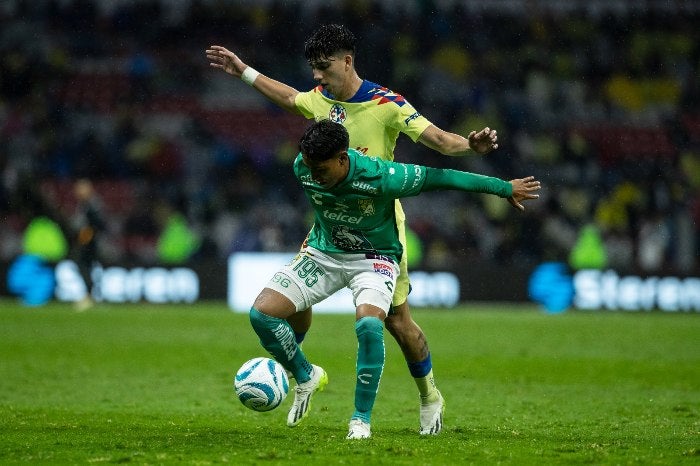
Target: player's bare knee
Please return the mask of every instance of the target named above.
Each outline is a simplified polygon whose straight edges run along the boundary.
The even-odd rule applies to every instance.
[[[266,287],[260,293],[254,302],[253,307],[263,314],[274,317],[282,318],[286,318],[293,314],[295,310],[294,304],[287,297],[276,291]]]

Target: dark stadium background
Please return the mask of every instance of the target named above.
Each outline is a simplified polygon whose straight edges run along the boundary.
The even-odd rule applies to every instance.
[[[200,273],[203,297],[224,297],[226,258],[235,251],[294,251],[308,229],[308,212],[289,170],[299,136],[309,121],[283,113],[236,79],[209,67],[203,50],[216,43],[237,52],[247,64],[302,91],[314,86],[303,56],[303,39],[322,22],[344,22],[360,39],[356,64],[361,77],[387,85],[404,96],[438,126],[463,134],[486,125],[499,131],[499,149],[488,156],[459,159],[444,158],[401,135],[396,152],[397,160],[464,169],[509,179],[533,174],[544,183],[541,198],[520,214],[503,202],[455,193],[430,194],[404,201],[410,226],[422,242],[422,257],[413,269],[453,271],[463,280],[463,298],[485,300],[526,299],[526,283],[531,270],[542,262],[567,262],[584,227],[594,225],[606,249],[606,266],[621,274],[699,276],[700,264],[700,2],[692,1],[357,1],[335,2],[267,1],[7,1],[0,4],[0,267],[3,273],[22,251],[22,234],[32,219],[45,214],[67,228],[76,207],[71,184],[80,177],[94,180],[108,216],[108,232],[99,240],[102,263],[127,267],[188,266]],[[178,264],[164,263],[156,247],[166,222],[181,214],[200,246]]]

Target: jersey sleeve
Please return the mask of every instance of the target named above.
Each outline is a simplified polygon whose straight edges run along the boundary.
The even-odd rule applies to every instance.
[[[449,169],[440,169],[428,167],[424,167],[426,171],[426,179],[422,186],[422,191],[453,190],[459,190],[469,192],[476,192],[496,195],[504,198],[512,196],[512,184],[498,178],[467,172]]]
[[[416,142],[420,136],[432,123],[412,106],[408,101],[404,101],[404,104],[399,107],[399,111],[395,115],[395,120],[393,123],[394,128],[399,131],[402,132],[412,139],[413,142]]]
[[[295,104],[297,109],[302,113],[305,118],[310,119],[314,118],[313,106],[315,89],[304,92],[299,92],[295,97]]]
[[[426,179],[426,167],[419,165],[394,162],[384,162],[384,169],[383,190],[385,195],[395,198],[408,197],[418,195],[422,189]]]
[[[512,196],[512,184],[499,178],[450,169],[440,169],[419,165],[394,162],[384,162],[384,194],[391,197],[397,198],[414,196],[425,191],[452,190],[492,194],[504,198]]]

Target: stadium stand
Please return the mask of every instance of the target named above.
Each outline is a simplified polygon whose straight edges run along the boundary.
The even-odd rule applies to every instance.
[[[476,197],[427,196],[405,203],[409,218],[425,247],[424,265],[439,263],[448,243],[457,262],[475,259],[505,263],[565,260],[579,230],[596,221],[609,248],[631,243],[633,254],[610,254],[624,258],[620,269],[638,270],[639,229],[652,219],[667,231],[659,271],[696,272],[700,269],[700,107],[700,8],[697,2],[524,1],[460,2],[233,2],[222,9],[220,2],[200,0],[115,2],[92,0],[10,0],[0,5],[0,209],[4,235],[14,235],[0,251],[5,261],[17,254],[18,237],[36,209],[27,209],[26,192],[38,192],[47,207],[68,216],[74,202],[67,187],[78,177],[94,178],[111,218],[105,246],[111,259],[151,257],[146,250],[156,242],[159,205],[182,212],[204,241],[201,253],[222,258],[234,250],[294,250],[303,238],[307,213],[288,169],[306,120],[279,111],[239,82],[209,68],[202,51],[213,42],[230,46],[263,72],[303,90],[314,86],[302,53],[304,37],[320,22],[343,19],[362,41],[357,63],[362,76],[393,86],[436,123],[458,132],[486,125],[499,129],[500,150],[486,157],[466,160],[441,159],[402,138],[397,148],[398,160],[463,168],[506,178],[531,171],[545,185],[541,202],[531,204],[519,223],[509,224],[502,209]],[[630,183],[639,197],[633,202],[620,202],[619,195]],[[278,177],[277,189],[262,190],[262,177]],[[680,219],[692,219],[693,229],[676,228]],[[615,223],[606,212],[618,212]],[[537,14],[521,15],[526,7]],[[465,209],[455,213],[455,202]]]

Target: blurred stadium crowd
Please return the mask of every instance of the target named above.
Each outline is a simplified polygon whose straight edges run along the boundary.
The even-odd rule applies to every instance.
[[[484,157],[445,158],[401,135],[396,160],[464,169],[507,179],[535,174],[543,183],[543,195],[521,215],[500,199],[454,193],[434,193],[403,201],[410,226],[423,243],[422,266],[428,268],[486,261],[533,264],[545,260],[568,260],[583,231],[592,227],[603,243],[607,265],[622,271],[696,273],[700,268],[700,12],[699,2],[541,1],[500,0],[491,2],[354,0],[341,2],[180,0],[176,1],[15,0],[0,5],[0,260],[10,260],[20,252],[22,233],[31,218],[45,213],[62,223],[68,234],[76,203],[71,186],[79,178],[92,178],[101,196],[108,223],[99,247],[104,262],[157,263],[156,244],[169,218],[180,214],[200,245],[191,258],[224,258],[233,251],[294,251],[308,230],[310,216],[290,171],[298,138],[308,122],[300,117],[284,114],[236,79],[208,66],[203,49],[212,44],[225,45],[261,72],[305,91],[315,85],[303,56],[304,38],[322,22],[343,22],[360,39],[356,63],[360,76],[383,84],[402,94],[437,126],[462,134],[487,126],[498,130],[500,149]]]

